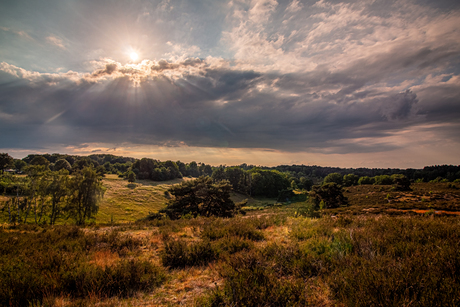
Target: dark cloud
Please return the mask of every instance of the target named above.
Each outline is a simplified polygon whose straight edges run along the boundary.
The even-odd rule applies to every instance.
[[[186,59],[185,61],[177,63],[173,63],[169,62],[168,61],[163,59],[153,64],[150,68],[153,71],[162,72],[160,71],[169,70],[174,70],[191,66],[192,67],[194,67],[205,63],[202,59],[196,58],[189,58],[191,59]]]
[[[50,2],[42,9],[35,2],[25,12],[41,11],[50,20],[44,20],[46,27],[35,17],[27,21],[20,17],[28,1],[20,0],[20,4],[10,4],[0,13],[7,21],[0,34],[2,43],[0,75],[0,143],[7,148],[29,148],[48,147],[52,144],[79,148],[86,143],[105,143],[112,147],[124,143],[149,145],[176,146],[181,144],[204,147],[257,148],[292,152],[339,153],[362,153],[387,151],[406,146],[397,137],[415,130],[431,133],[431,142],[446,137],[458,146],[458,129],[460,114],[460,78],[458,21],[460,17],[457,4],[451,1],[391,1],[387,2],[325,1],[271,1],[269,5],[260,5],[259,1],[245,2],[214,1],[205,5],[199,1],[164,1],[153,3],[141,0],[131,3],[121,1],[101,2]],[[126,64],[129,47],[143,56],[158,59]],[[60,38],[66,48],[55,48],[46,42],[47,37]],[[21,38],[16,43],[11,37]]]
[[[415,115],[421,113],[449,113],[448,108],[442,109],[445,100],[448,106],[450,100],[440,97],[435,110],[425,108],[421,111],[414,108],[418,100],[417,93],[409,90],[399,92],[379,90],[359,91],[362,87],[361,81],[343,74],[332,74],[322,70],[306,75],[280,75],[256,73],[252,71],[237,71],[220,68],[207,68],[204,75],[186,75],[177,79],[162,77],[147,79],[135,87],[130,79],[123,75],[91,84],[82,82],[53,83],[42,82],[39,87],[23,78],[0,86],[0,110],[5,118],[0,125],[0,130],[12,132],[1,136],[1,142],[9,147],[22,147],[25,139],[32,148],[42,143],[55,143],[75,146],[87,142],[121,143],[129,140],[135,144],[173,145],[181,142],[193,146],[248,148],[269,148],[287,151],[336,152],[369,152],[395,149],[393,144],[375,141],[371,146],[355,140],[366,138],[383,138],[398,130],[421,122]],[[327,94],[332,85],[337,88],[353,88],[333,94]],[[302,94],[313,89],[318,93],[307,95]],[[274,84],[282,89],[276,90],[270,86]],[[105,70],[110,71],[114,66],[106,66]],[[36,133],[43,133],[39,138]]]

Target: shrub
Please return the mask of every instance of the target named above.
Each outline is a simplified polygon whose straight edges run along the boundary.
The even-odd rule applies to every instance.
[[[253,221],[249,219],[237,219],[229,220],[215,219],[210,223],[204,225],[201,233],[201,237],[206,238],[210,240],[215,240],[220,239],[227,236],[234,236],[246,239],[255,241],[259,241],[264,239],[263,233],[256,229],[256,226],[252,224]]]
[[[335,183],[327,183],[320,186],[313,186],[311,193],[310,191],[310,196],[314,204],[318,207],[323,207],[324,209],[329,208],[336,208],[342,206],[347,206],[348,202],[347,198],[343,195],[341,187]]]
[[[209,296],[201,300],[202,306],[266,306],[268,302],[272,306],[299,306],[308,305],[305,283],[302,278],[286,278],[280,271],[273,267],[269,261],[265,260],[262,254],[254,252],[244,252],[236,254],[230,258],[228,262],[219,269],[219,273],[225,280],[222,289],[217,289]]]
[[[161,253],[162,264],[171,268],[181,268],[189,266],[205,265],[206,264],[217,259],[219,255],[215,247],[211,245],[210,241],[204,240],[197,242],[192,242],[188,243],[187,241],[180,239],[173,239],[168,236],[164,236],[164,249]]]
[[[123,259],[111,266],[101,267],[87,261],[90,254],[99,249],[110,249],[122,255],[121,251],[136,250],[141,242],[128,236],[122,236],[115,232],[111,232],[100,235],[85,234],[82,230],[76,227],[56,227],[33,233],[8,232],[0,231],[0,306],[28,306],[32,301],[39,306],[45,297],[62,296],[68,296],[74,299],[84,297],[96,292],[103,297],[130,295],[137,291],[147,291],[161,284],[166,279],[164,269],[147,261],[135,259],[128,260]]]

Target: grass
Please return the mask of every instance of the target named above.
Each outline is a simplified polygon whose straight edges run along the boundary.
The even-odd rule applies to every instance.
[[[414,212],[425,213],[432,209],[436,211],[445,211],[444,214],[460,212],[460,189],[449,187],[450,183],[415,183],[411,185],[412,191],[394,191],[391,186],[366,185],[349,187],[345,189],[344,195],[349,199],[350,206],[345,208],[340,208],[327,211],[331,214],[352,214],[356,215],[365,214],[397,214]]]
[[[171,185],[180,183],[184,180],[189,180],[189,178],[158,182],[147,180],[139,180],[134,183],[134,188],[128,187],[128,182],[120,178],[116,175],[107,175],[103,180],[103,184],[106,189],[105,195],[100,204],[99,210],[96,216],[97,223],[109,223],[113,221],[114,223],[133,222],[146,216],[151,212],[156,212],[166,206],[168,199],[165,195],[165,191],[169,189]]]
[[[460,302],[460,221],[458,216],[408,213],[404,211],[429,205],[449,210],[457,205],[458,191],[443,184],[422,183],[414,185],[411,192],[394,192],[391,187],[369,186],[350,187],[346,193],[350,200],[350,207],[325,210],[320,218],[299,217],[295,213],[306,203],[297,203],[280,206],[260,206],[266,208],[228,219],[199,217],[190,219],[143,221],[115,224],[111,226],[94,225],[86,228],[25,225],[0,228],[0,305],[25,306],[32,304],[38,306],[305,306],[432,306],[434,301],[439,306],[458,306]],[[162,184],[140,182],[138,188],[159,189],[156,193],[164,195],[161,189]],[[108,177],[109,184],[125,184],[126,190],[127,181]],[[112,199],[123,199],[128,191],[112,194]]]

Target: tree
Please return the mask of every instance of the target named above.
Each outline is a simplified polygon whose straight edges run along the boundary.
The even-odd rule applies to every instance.
[[[348,174],[343,176],[343,185],[347,187],[356,185],[358,184],[359,176],[352,174]]]
[[[374,184],[375,181],[374,178],[370,178],[369,176],[364,176],[359,178],[358,183],[360,185],[367,185]]]
[[[91,218],[98,210],[98,203],[104,192],[101,180],[101,178],[93,167],[89,166],[74,173],[74,177],[70,179],[69,190],[69,200],[67,209],[70,217],[74,219],[78,225],[84,224],[85,220]]]
[[[388,175],[382,175],[378,176],[375,176],[374,179],[374,185],[389,185],[393,184],[393,179]]]
[[[95,167],[95,161],[94,161],[87,157],[83,157],[78,160],[72,165],[72,168],[75,172],[75,170],[81,170],[86,167]]]
[[[343,181],[343,177],[341,174],[337,173],[330,173],[325,177],[323,182],[324,184],[329,183],[333,183],[331,182],[338,184],[338,185],[342,185]]]
[[[49,183],[46,188],[46,194],[49,195],[51,204],[50,220],[50,224],[54,225],[57,219],[60,215],[64,209],[64,203],[66,198],[68,194],[69,182],[69,172],[63,168],[62,170],[54,172],[49,172],[46,174],[49,179]]]
[[[136,176],[134,172],[133,171],[129,171],[127,175],[128,182],[132,183],[136,181]]]
[[[12,164],[14,159],[7,153],[0,153],[0,168],[3,174],[4,169],[5,169],[10,165]]]
[[[14,162],[14,168],[18,171],[22,171],[27,165],[28,164],[24,161],[20,159],[15,159]]]
[[[47,169],[50,163],[46,158],[40,155],[37,155],[31,160],[30,164],[33,165],[44,165]]]
[[[187,165],[187,172],[193,177],[199,177],[199,172],[197,163],[194,160]]]
[[[219,167],[214,170],[211,177],[215,183],[216,182],[223,180],[227,179],[226,178],[226,176],[225,169],[223,167]]]
[[[64,169],[70,172],[72,170],[72,166],[71,165],[67,160],[63,159],[60,159],[56,161],[54,168],[55,171],[59,171],[63,169]]]
[[[396,175],[392,175],[394,186],[397,191],[408,191],[412,190],[410,187],[411,182],[410,181],[405,175],[399,174],[394,174]]]
[[[348,206],[348,199],[344,196],[342,192],[342,188],[338,184],[334,182],[329,182],[331,183],[326,183],[320,186],[316,185],[312,187],[312,191],[310,192],[310,196],[314,203],[316,207],[319,207],[323,209],[332,208],[336,208],[342,206]]]
[[[300,183],[299,187],[306,190],[310,190],[313,185],[313,181],[309,178],[301,177],[300,179]]]
[[[192,181],[186,181],[179,185],[173,186],[167,191],[176,198],[171,200],[167,207],[159,212],[167,214],[172,219],[178,219],[185,215],[191,215],[195,217],[199,215],[209,217],[209,216],[230,217],[234,215],[239,209],[230,198],[231,184],[227,181],[221,181],[214,183],[211,178],[202,176],[197,179]]]

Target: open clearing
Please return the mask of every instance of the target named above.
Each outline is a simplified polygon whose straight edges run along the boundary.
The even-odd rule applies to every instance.
[[[172,185],[179,184],[188,180],[193,180],[193,178],[183,177],[185,178],[165,181],[137,180],[134,184],[129,184],[127,180],[120,178],[116,175],[108,174],[103,179],[103,184],[106,189],[104,196],[100,203],[98,212],[96,216],[96,223],[108,223],[112,222],[117,223],[133,222],[137,220],[145,217],[151,212],[156,212],[166,206],[169,200],[165,193]],[[261,209],[274,204],[277,200],[265,198],[255,198],[237,193],[232,193],[231,198],[234,202],[240,202],[247,199],[247,206],[252,209]]]

